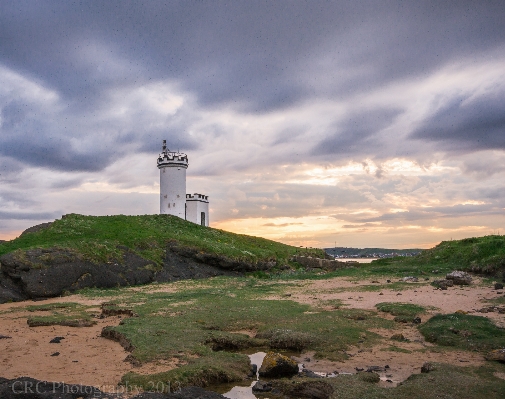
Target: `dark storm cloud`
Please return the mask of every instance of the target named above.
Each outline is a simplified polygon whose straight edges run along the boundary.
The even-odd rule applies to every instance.
[[[179,123],[177,118],[167,123],[165,128],[158,127],[144,114],[145,110],[142,105],[124,121],[113,118],[104,121],[101,115],[107,110],[98,110],[95,116],[81,110],[75,114],[67,107],[57,113],[42,101],[35,99],[13,99],[0,106],[0,155],[16,160],[23,166],[37,166],[55,170],[75,172],[95,172],[100,171],[133,150],[140,152],[160,152],[162,139],[167,139],[169,146],[173,149],[187,150],[196,148],[194,141],[186,134],[183,124]]]
[[[0,219],[5,220],[13,219],[16,220],[53,220],[61,216],[61,212],[12,212],[0,211]]]
[[[32,196],[25,194],[27,193],[12,191],[2,190],[0,193],[0,202],[3,206],[15,204],[23,208],[28,208],[32,206],[36,206],[38,203]]]
[[[100,171],[112,162],[111,153],[97,148],[83,152],[73,150],[69,140],[65,138],[61,138],[54,140],[35,140],[28,142],[21,137],[17,137],[10,140],[2,140],[2,146],[0,149],[0,154],[14,158],[26,165],[46,167],[54,170],[71,171]]]
[[[420,1],[412,2],[280,2],[258,1],[169,2],[105,1],[85,2],[20,0],[2,3],[0,15],[0,64],[53,91],[59,99],[47,110],[40,104],[13,97],[2,103],[0,153],[26,164],[70,171],[101,171],[127,151],[158,152],[160,140],[167,138],[172,149],[190,150],[200,148],[187,134],[195,115],[179,111],[155,123],[145,118],[146,109],[141,107],[125,115],[125,121],[107,121],[101,111],[110,106],[112,92],[120,88],[143,87],[155,81],[168,81],[193,94],[198,105],[215,111],[224,105],[251,112],[267,112],[314,98],[342,99],[389,82],[426,76],[449,61],[480,53],[482,57],[505,44],[505,3],[501,1],[480,3]],[[443,142],[448,149],[455,139],[460,147],[503,148],[503,123],[499,110],[504,96],[474,104],[451,124],[463,105],[452,104],[424,124],[412,137]],[[308,156],[320,155],[367,154],[375,151],[382,143],[373,135],[393,122],[400,110],[361,108],[354,106],[343,120],[334,123],[328,131],[319,132],[323,138]],[[77,148],[71,141],[95,134],[92,146]],[[223,127],[204,127],[204,135],[219,135]],[[281,133],[276,142],[292,140],[295,135]],[[296,126],[284,132],[303,131],[304,127]]]
[[[98,100],[103,89],[119,84],[141,83],[154,79],[177,79],[186,88],[196,93],[201,104],[235,103],[253,111],[263,111],[290,104],[297,100],[322,93],[329,95],[345,95],[357,89],[369,88],[393,79],[425,74],[451,59],[496,48],[505,41],[504,27],[505,3],[501,1],[474,2],[454,1],[377,2],[373,1],[347,2],[302,1],[296,2],[240,1],[187,2],[183,1],[159,2],[113,1],[77,2],[61,1],[18,1],[3,3],[0,17],[1,63],[46,82],[81,107]],[[120,60],[122,65],[116,65],[112,60]],[[320,85],[329,79],[334,83]]]
[[[354,113],[345,118],[334,127],[335,133],[331,135],[319,143],[312,151],[313,155],[338,154],[347,154],[362,153],[367,151],[374,152],[380,143],[372,137],[381,130],[389,126],[400,111],[396,110],[385,109],[383,110],[364,110],[360,113]]]
[[[466,150],[505,149],[505,92],[490,93],[477,99],[459,98],[446,105],[427,120],[412,134],[412,138],[437,142],[446,150]]]

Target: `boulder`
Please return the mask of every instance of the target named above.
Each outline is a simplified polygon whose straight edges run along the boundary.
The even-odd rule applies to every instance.
[[[261,366],[259,370],[259,376],[262,377],[272,378],[285,377],[289,377],[298,374],[299,369],[297,363],[293,360],[285,356],[278,353],[272,352],[268,352],[265,357]]]
[[[433,281],[433,285],[443,290],[447,290],[448,287],[452,287],[454,284],[453,280],[449,280],[445,279],[446,280],[437,280]]]
[[[308,369],[306,369],[304,368],[301,373],[301,376],[309,378],[323,378],[321,375],[317,374],[314,372]]]
[[[406,276],[408,277],[403,277],[401,281],[406,282],[418,282],[418,278],[413,276]]]
[[[486,360],[504,362],[505,364],[505,349],[498,349],[490,352],[485,356]]]
[[[259,380],[253,385],[252,390],[254,392],[268,392],[272,390],[272,385],[271,383]]]
[[[446,279],[448,280],[452,280],[455,285],[470,285],[472,281],[472,277],[467,273],[462,271],[454,271],[446,275]]]

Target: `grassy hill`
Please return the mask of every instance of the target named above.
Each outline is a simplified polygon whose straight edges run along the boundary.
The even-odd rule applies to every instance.
[[[413,268],[422,266],[435,269],[448,267],[453,269],[466,270],[482,273],[491,274],[505,272],[505,236],[497,235],[488,235],[490,236],[468,238],[460,240],[448,241],[444,241],[433,248],[422,252],[418,255],[414,257],[399,257],[388,259],[382,259],[372,262],[377,266],[381,265],[383,266]]]
[[[121,246],[129,248],[143,257],[161,264],[163,260],[167,242],[174,239],[181,245],[195,248],[203,252],[225,256],[232,259],[254,262],[273,259],[285,260],[300,250],[295,247],[262,238],[232,233],[217,229],[201,226],[170,215],[153,215],[131,216],[120,215],[110,216],[87,216],[75,214],[69,214],[55,221],[49,228],[31,233],[26,233],[15,239],[0,244],[0,256],[15,250],[56,247],[73,249],[82,254],[85,259],[98,262],[103,262],[121,259]],[[313,253],[323,257],[324,252],[318,249],[311,249]]]

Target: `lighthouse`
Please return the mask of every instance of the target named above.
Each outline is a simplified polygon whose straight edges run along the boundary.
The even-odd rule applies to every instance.
[[[158,157],[157,162],[157,166],[160,171],[160,214],[170,214],[203,226],[209,226],[209,203],[208,196],[201,194],[186,194],[186,171],[188,167],[188,159],[187,155],[179,152],[174,152],[167,149],[166,140],[163,140],[163,144],[162,151]]]
[[[157,162],[157,166],[160,171],[160,214],[170,214],[185,219],[186,209],[186,170],[188,167],[188,159],[186,154],[170,151],[166,145],[166,140],[163,140],[162,152],[159,156]]]

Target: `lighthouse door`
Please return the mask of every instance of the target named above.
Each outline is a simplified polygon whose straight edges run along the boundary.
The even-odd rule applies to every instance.
[[[206,212],[201,212],[201,224],[202,226],[206,226],[205,213]]]

